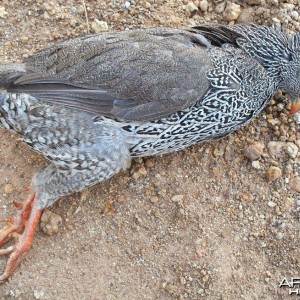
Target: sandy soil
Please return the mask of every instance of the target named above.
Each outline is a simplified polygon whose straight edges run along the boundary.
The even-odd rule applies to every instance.
[[[62,218],[57,235],[49,236],[38,229],[32,250],[20,268],[8,282],[0,286],[0,299],[149,299],[289,299],[288,289],[279,289],[278,285],[283,278],[299,275],[299,229],[299,193],[295,192],[291,183],[299,174],[299,157],[272,157],[266,148],[260,158],[254,164],[244,156],[244,148],[256,142],[266,147],[270,141],[289,141],[298,146],[300,136],[295,123],[288,115],[288,101],[280,95],[260,116],[244,129],[222,140],[195,146],[179,153],[135,161],[130,170],[84,191],[61,199],[50,210]],[[0,5],[0,53],[1,63],[20,60],[36,50],[62,39],[86,33],[87,29],[83,1],[33,1],[1,0]],[[200,10],[191,18],[183,9],[188,2],[155,0],[147,2],[136,1],[127,12],[124,1],[86,1],[90,31],[95,18],[107,22],[110,29],[119,29],[158,26],[184,27],[207,21],[221,21],[227,24],[224,13],[216,13],[216,3],[212,0],[211,10],[205,13]],[[12,133],[0,130],[0,145],[0,218],[14,214],[12,201],[22,199],[24,189],[29,185],[32,175],[47,164],[46,160],[34,153]],[[276,166],[283,172],[276,181],[267,181],[265,173],[270,166]],[[234,1],[241,4],[243,11],[248,8],[254,12],[259,8]],[[0,258],[0,270],[4,269],[6,258]],[[282,126],[278,126],[269,120],[279,120]],[[254,14],[253,21],[263,21]],[[265,5],[266,11],[271,4],[267,1]]]

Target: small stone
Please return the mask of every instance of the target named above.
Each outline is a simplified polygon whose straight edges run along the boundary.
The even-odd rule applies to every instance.
[[[192,17],[198,10],[197,6],[192,2],[189,2],[186,6],[186,14],[188,17]]]
[[[226,4],[225,0],[224,2],[222,2],[216,5],[215,8],[215,12],[219,14],[223,13],[225,9]]]
[[[277,105],[277,109],[278,111],[282,111],[285,107],[284,103],[278,103]]]
[[[144,177],[147,175],[147,171],[144,166],[141,166],[137,171],[133,173],[132,177],[136,180]]]
[[[279,232],[278,234],[277,232],[276,239],[280,240],[284,237],[284,233],[283,232]]]
[[[267,147],[272,157],[279,158],[283,156],[283,149],[285,145],[285,143],[284,142],[276,141],[272,141],[268,143]]]
[[[145,165],[147,168],[151,168],[155,165],[154,164],[152,159],[146,159],[145,164]]]
[[[247,146],[244,149],[244,155],[251,160],[256,160],[260,158],[260,157],[263,153],[264,145],[260,143],[254,143],[254,144]]]
[[[261,4],[261,0],[246,0],[246,3],[250,5],[260,5]]]
[[[6,18],[8,14],[5,9],[5,7],[0,7],[0,18]]]
[[[81,198],[80,196],[81,200],[82,201],[86,201],[86,198],[87,200],[89,196],[91,191],[88,189],[83,189],[85,190],[81,191]]]
[[[294,10],[294,11],[291,12],[291,17],[296,20],[298,19],[299,15],[299,13],[298,12]]]
[[[92,21],[91,27],[94,31],[96,33],[105,32],[109,30],[107,22],[98,20],[99,19],[94,19],[93,23]]]
[[[253,162],[251,163],[252,167],[256,169],[260,169],[261,167],[260,162],[256,160],[255,161],[251,161]]]
[[[124,8],[128,10],[130,8],[131,4],[129,1],[126,1],[124,4]]]
[[[34,298],[38,300],[42,299],[44,297],[44,293],[41,289],[40,291],[35,290],[34,293]]]
[[[124,195],[120,195],[117,199],[118,202],[120,203],[124,203],[125,201],[126,200]]]
[[[276,203],[272,201],[268,201],[268,206],[272,208],[276,207],[278,205]]]
[[[157,197],[151,197],[150,200],[151,203],[156,204],[159,200],[159,198]]]
[[[174,202],[181,202],[183,200],[184,196],[182,195],[175,195],[170,199]]]
[[[146,9],[150,9],[151,8],[151,4],[150,3],[146,1],[145,3],[144,1],[144,6]]]
[[[286,210],[290,210],[294,204],[294,199],[290,197],[285,197],[284,202],[284,207]]]
[[[59,215],[54,213],[47,209],[43,212],[41,219],[40,226],[40,227],[43,232],[48,235],[52,236],[58,233],[60,225],[62,224],[62,219]]]
[[[29,40],[28,36],[21,36],[20,39],[22,42],[28,42]]]
[[[110,18],[112,22],[115,22],[119,20],[120,16],[120,14],[118,13],[114,13],[113,16],[112,14]]]
[[[200,288],[197,290],[197,294],[202,295],[200,296],[204,296],[205,292],[206,291],[202,288]]]
[[[266,175],[267,179],[270,181],[274,181],[282,176],[282,171],[279,167],[273,166],[272,166],[267,170]]]
[[[249,7],[250,8],[243,9],[240,14],[237,20],[237,23],[241,23],[246,24],[253,23],[254,21],[254,12],[253,8]]]
[[[300,177],[296,176],[297,177],[292,178],[289,183],[290,185],[291,190],[296,192],[300,192]]]
[[[201,0],[199,4],[199,9],[200,7],[201,11],[206,12],[208,9],[208,1],[206,0]]]
[[[296,157],[298,153],[299,148],[293,143],[292,142],[288,142],[285,146],[285,150],[289,157],[293,159],[296,158]]]
[[[11,183],[7,183],[9,184],[6,184],[4,190],[6,194],[9,194],[14,192],[14,188],[12,184]]]
[[[1,299],[17,298],[23,293],[18,289],[12,289],[8,291],[5,294],[5,296],[9,296]]]
[[[240,5],[233,3],[231,3],[229,2],[226,7],[224,14],[227,21],[232,21],[237,20],[241,12],[241,8]]]
[[[281,26],[281,21],[277,18],[273,17],[275,18],[272,18],[272,22],[276,27],[280,28]]]
[[[241,194],[240,197],[241,202],[246,203],[252,202],[254,200],[254,196],[251,194],[246,192],[246,193]]]
[[[282,5],[284,9],[288,10],[286,11],[290,11],[294,10],[295,6],[295,4],[291,3],[283,3]]]
[[[300,113],[298,112],[296,112],[293,116],[293,118],[297,124],[299,128],[300,126]]]
[[[269,3],[275,6],[278,6],[279,2],[279,0],[269,0],[271,2]]]

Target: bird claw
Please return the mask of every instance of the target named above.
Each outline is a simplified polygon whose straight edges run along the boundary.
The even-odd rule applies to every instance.
[[[14,223],[15,219],[15,217],[10,217],[12,218],[3,218],[5,219],[1,218],[0,219],[0,223]]]
[[[42,213],[42,209],[37,208],[37,193],[33,193],[28,197],[22,205],[17,205],[18,208],[20,208],[16,217],[6,219],[7,223],[0,231],[0,248],[14,238],[18,240],[15,246],[10,246],[4,249],[0,249],[0,256],[10,255],[7,262],[6,268],[4,272],[0,277],[0,283],[2,283],[10,277],[15,271],[21,263],[30,249],[34,236],[35,231]]]
[[[14,206],[18,209],[23,209],[24,205],[23,203],[19,202],[13,201]]]
[[[17,231],[17,227],[13,224],[8,223],[8,224],[3,227],[0,231],[0,247],[1,247],[8,242],[13,238],[12,234]]]
[[[5,256],[10,254],[14,251],[15,247],[14,246],[10,246],[5,249],[0,249],[0,256]]]

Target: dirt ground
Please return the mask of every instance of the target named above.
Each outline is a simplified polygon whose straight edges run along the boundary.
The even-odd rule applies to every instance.
[[[224,139],[191,147],[184,151],[160,157],[153,157],[134,161],[131,169],[107,181],[60,200],[49,210],[63,218],[56,235],[50,236],[38,229],[31,252],[19,269],[8,282],[0,286],[0,299],[126,299],[130,300],[151,299],[250,299],[296,299],[297,295],[289,296],[288,289],[278,287],[283,278],[300,276],[299,218],[300,206],[299,156],[300,136],[297,125],[288,112],[289,102],[280,92],[261,115],[248,126]],[[222,1],[200,1],[191,2],[182,0],[114,1],[68,1],[1,0],[0,5],[0,53],[1,63],[23,60],[31,53],[56,41],[100,30],[107,24],[109,30],[138,28],[156,26],[186,27],[205,22],[233,23]],[[13,201],[20,200],[34,173],[47,164],[46,160],[33,152],[12,133],[1,129],[0,134],[0,218],[14,214]],[[249,1],[231,1],[241,5],[239,23],[248,20],[258,23],[282,22],[290,31],[299,30],[297,15],[299,11],[298,1]],[[261,154],[255,161],[248,160],[243,150],[254,144],[264,148]],[[270,143],[283,146],[287,150],[276,154]],[[276,167],[278,178],[274,179],[268,172],[270,167]],[[6,258],[0,258],[0,270],[4,269]]]

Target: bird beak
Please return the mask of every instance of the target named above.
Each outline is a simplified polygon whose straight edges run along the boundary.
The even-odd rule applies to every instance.
[[[300,109],[300,99],[299,99],[292,101],[291,105],[290,114],[292,115],[299,111]]]

